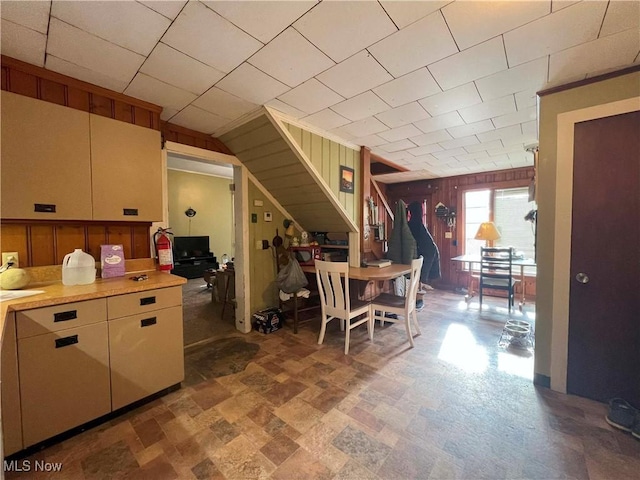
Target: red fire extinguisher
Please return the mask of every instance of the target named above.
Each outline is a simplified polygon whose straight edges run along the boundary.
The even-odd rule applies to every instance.
[[[169,235],[173,235],[169,228],[164,229],[160,227],[154,235],[154,241],[158,262],[159,270],[168,272],[173,269],[172,243]]]

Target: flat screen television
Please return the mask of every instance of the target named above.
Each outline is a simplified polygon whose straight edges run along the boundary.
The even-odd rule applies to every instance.
[[[209,249],[209,236],[175,236],[173,248],[174,252],[174,258],[178,259],[196,257],[208,257],[212,255]]]

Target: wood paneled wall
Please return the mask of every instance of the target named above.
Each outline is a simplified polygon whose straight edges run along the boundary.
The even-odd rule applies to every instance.
[[[100,261],[100,245],[107,244],[122,244],[126,259],[149,258],[151,254],[149,236],[150,223],[89,222],[57,221],[2,221],[1,228],[1,248],[3,252],[12,251],[18,252],[21,267],[29,267],[53,265],[61,264],[65,255],[78,248],[92,255],[96,261]]]
[[[427,225],[439,249],[441,261],[441,269],[442,277],[438,284],[446,288],[462,287],[468,287],[468,273],[459,271],[459,265],[454,265],[449,259],[462,254],[463,232],[458,224],[455,229],[448,228],[446,220],[435,217],[435,207],[440,201],[452,211],[458,213],[461,206],[462,192],[467,189],[477,189],[494,187],[501,188],[506,188],[518,186],[528,186],[534,175],[534,167],[522,168],[435,179],[393,184],[387,184],[386,196],[394,212],[397,201],[402,200],[407,204],[413,201],[427,200]],[[527,279],[527,296],[535,295],[535,279]],[[452,230],[452,239],[445,238],[445,233]]]

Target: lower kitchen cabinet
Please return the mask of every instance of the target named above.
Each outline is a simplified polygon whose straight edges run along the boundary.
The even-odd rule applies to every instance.
[[[5,456],[23,449],[22,432],[22,426],[19,385],[16,336],[15,317],[15,313],[10,313],[6,319],[2,348],[1,363],[1,382],[2,392],[1,411],[3,412],[2,421],[2,437]]]
[[[31,337],[17,339],[24,447],[27,447],[111,412],[108,329],[107,321],[92,324]]]
[[[184,363],[182,306],[175,306],[146,313],[114,319],[108,322],[111,366],[112,410],[118,409],[173,385],[180,383],[184,378]]]

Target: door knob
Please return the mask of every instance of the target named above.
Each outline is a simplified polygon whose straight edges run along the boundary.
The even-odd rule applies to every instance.
[[[586,284],[589,282],[589,278],[588,275],[582,272],[581,272],[577,274],[575,278],[579,283]]]

